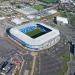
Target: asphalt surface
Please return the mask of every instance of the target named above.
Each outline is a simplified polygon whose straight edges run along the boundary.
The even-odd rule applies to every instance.
[[[25,54],[24,56],[23,54],[24,62],[24,63],[20,74],[23,75],[25,75],[25,72],[28,71],[30,72],[31,71],[30,68],[31,70],[30,64],[33,60],[33,57],[29,54]],[[29,73],[28,72],[28,74],[29,74]]]
[[[7,58],[11,57],[16,53],[18,53],[18,49],[10,44],[4,39],[6,38],[2,39],[4,38],[0,38],[0,57]]]

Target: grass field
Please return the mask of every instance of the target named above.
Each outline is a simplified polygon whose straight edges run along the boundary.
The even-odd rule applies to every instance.
[[[48,3],[55,3],[59,1],[60,0],[40,0],[40,1]]]
[[[42,30],[38,28],[30,32],[25,33],[27,34],[27,35],[33,38],[35,38],[44,34],[46,33],[44,32],[42,32]]]
[[[44,9],[46,7],[42,5],[34,5],[31,7],[39,11]]]

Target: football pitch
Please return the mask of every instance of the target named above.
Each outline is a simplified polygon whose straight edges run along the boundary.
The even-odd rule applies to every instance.
[[[59,1],[60,0],[40,0],[40,1],[48,3],[55,3]]]
[[[44,34],[45,34],[45,32],[39,28],[35,29],[32,31],[25,33],[32,38],[36,38]]]

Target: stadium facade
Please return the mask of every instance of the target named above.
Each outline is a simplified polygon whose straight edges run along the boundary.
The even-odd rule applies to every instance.
[[[23,46],[25,48],[29,50],[34,51],[44,50],[48,48],[49,48],[54,45],[58,42],[59,42],[60,38],[60,35],[59,30],[56,29],[51,27],[51,26],[46,25],[42,23],[36,22],[30,22],[32,23],[28,23],[17,27],[11,28],[7,31],[9,37],[15,41],[19,44]]]

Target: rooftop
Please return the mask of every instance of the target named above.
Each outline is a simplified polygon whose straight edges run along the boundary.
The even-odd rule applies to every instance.
[[[24,14],[28,15],[31,14],[39,12],[37,10],[30,7],[25,7],[21,8],[19,10],[19,8],[15,10],[17,11]]]

